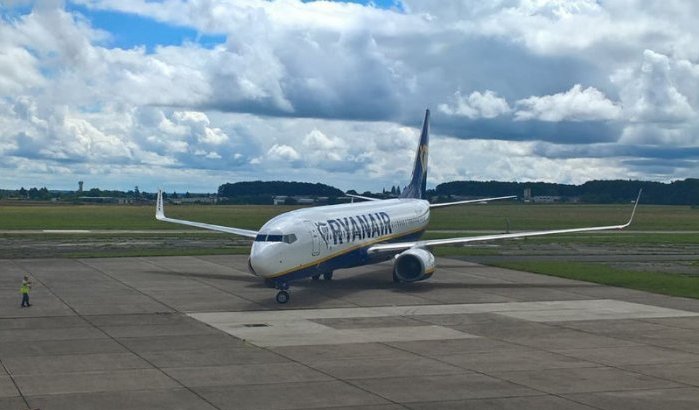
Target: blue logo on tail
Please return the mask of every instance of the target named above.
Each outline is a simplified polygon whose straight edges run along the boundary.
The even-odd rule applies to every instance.
[[[425,199],[428,158],[429,144],[429,121],[430,111],[426,109],[426,112],[419,143],[415,158],[411,181],[408,186],[405,187],[400,196],[402,198],[412,198]]]

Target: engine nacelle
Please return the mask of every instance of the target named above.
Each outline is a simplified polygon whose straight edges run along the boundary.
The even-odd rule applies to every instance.
[[[394,267],[393,271],[395,279],[404,282],[413,282],[427,279],[432,276],[435,268],[435,257],[428,251],[421,248],[411,248],[395,256]]]

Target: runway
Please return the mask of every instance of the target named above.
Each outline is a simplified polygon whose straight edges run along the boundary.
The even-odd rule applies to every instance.
[[[245,256],[0,260],[0,409],[367,409],[694,409],[699,401],[699,301],[487,267],[459,260],[439,258],[437,274],[429,281],[411,284],[392,284],[389,264],[336,272],[334,281],[306,281],[292,286],[290,304],[281,307],[274,302],[274,293],[247,272]],[[33,276],[32,308],[20,309],[18,288],[24,272]]]

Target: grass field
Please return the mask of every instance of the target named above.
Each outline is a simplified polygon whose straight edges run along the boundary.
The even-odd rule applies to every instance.
[[[189,227],[156,221],[154,217],[154,207],[150,206],[88,205],[62,206],[0,206],[0,230],[82,229],[117,230],[183,230]],[[176,206],[166,206],[168,216],[248,229],[257,229],[269,219],[277,214],[291,210],[296,207],[283,206]]]
[[[490,204],[480,205],[442,208],[433,210],[430,229],[436,230],[445,229],[489,229],[504,230],[509,226],[509,230],[524,230],[590,226],[620,224],[627,221],[632,209],[632,204],[612,205],[548,204]],[[669,230],[676,231],[699,230],[699,209],[693,209],[688,206],[660,206],[640,204],[630,230]]]
[[[507,230],[524,230],[590,226],[624,223],[628,218],[632,208],[632,204],[616,205],[576,205],[490,204],[449,207],[433,210],[429,230]],[[86,229],[127,230],[155,229],[160,230],[177,230],[188,229],[183,226],[155,221],[153,206],[88,205],[62,206],[42,206],[0,206],[0,230]],[[274,215],[298,208],[289,206],[189,206],[167,206],[168,216],[248,229],[257,229]],[[686,206],[662,206],[640,205],[633,225],[629,230],[699,231],[699,210]]]
[[[562,261],[516,261],[512,262],[496,262],[495,266],[549,275],[553,276],[633,289],[683,297],[699,298],[699,278],[695,276],[680,275],[663,273],[620,269],[601,263],[593,263]]]

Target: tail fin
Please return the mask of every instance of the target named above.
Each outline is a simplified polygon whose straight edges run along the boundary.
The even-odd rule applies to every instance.
[[[413,198],[424,199],[426,191],[426,184],[428,160],[429,132],[429,122],[430,112],[428,108],[426,112],[418,147],[415,158],[411,181],[408,186],[405,187],[400,196],[402,198]]]

